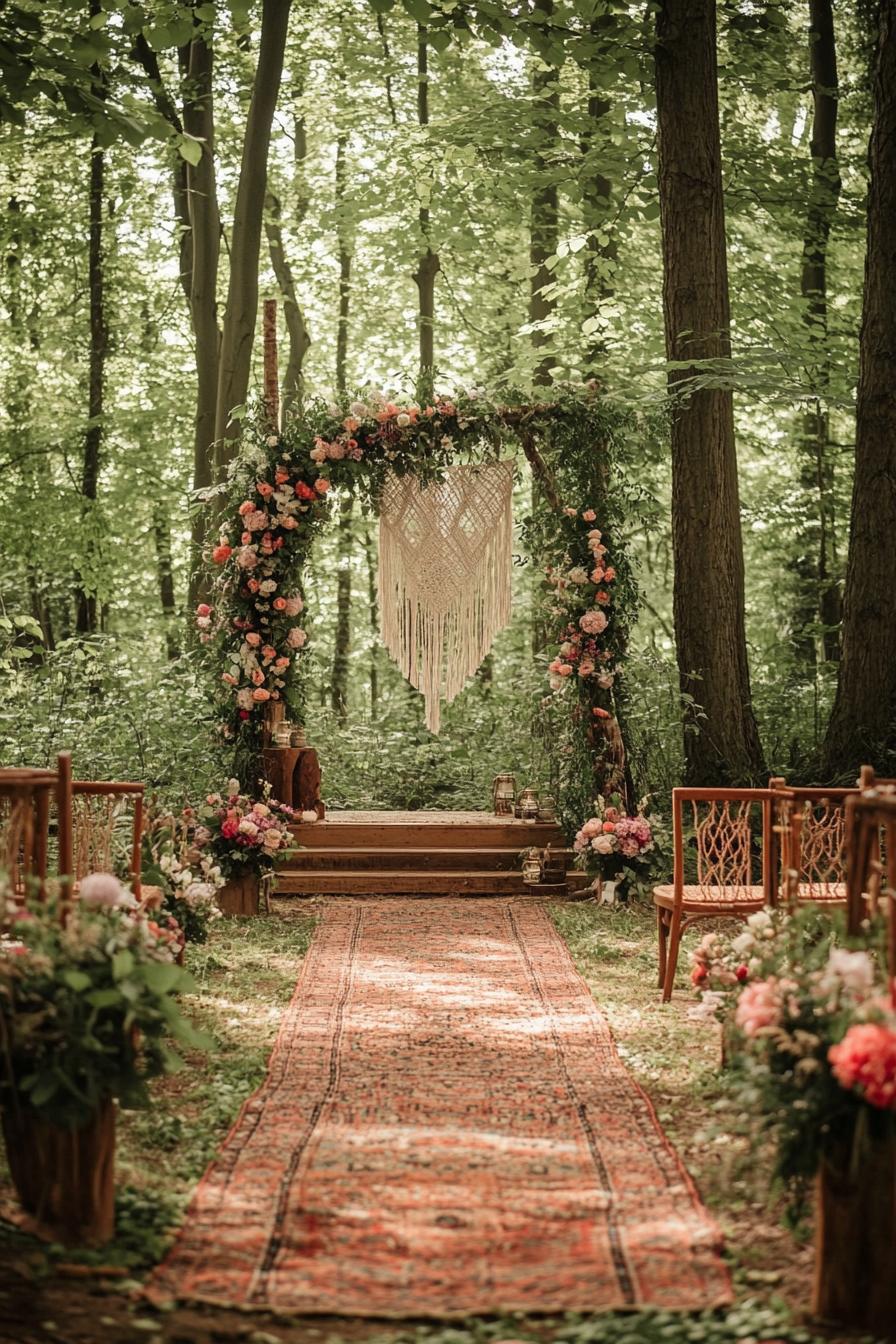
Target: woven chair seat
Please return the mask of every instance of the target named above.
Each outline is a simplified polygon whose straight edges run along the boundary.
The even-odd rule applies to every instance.
[[[800,883],[797,892],[797,897],[800,902],[830,905],[845,905],[847,901],[847,887],[845,881],[817,883]]]
[[[722,915],[730,912],[741,914],[745,909],[756,910],[763,908],[767,901],[762,884],[748,887],[684,885],[682,889],[682,909]],[[671,884],[654,887],[653,898],[654,904],[671,910],[675,904],[675,887]]]

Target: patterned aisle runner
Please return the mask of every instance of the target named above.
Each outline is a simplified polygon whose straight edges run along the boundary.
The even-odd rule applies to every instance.
[[[730,1279],[719,1255],[718,1234],[645,1097],[618,1057],[610,1031],[543,908],[510,900],[387,900],[329,903],[317,929],[262,1087],[248,1102],[196,1193],[179,1239],[149,1286],[155,1301],[176,1297],[284,1310],[375,1316],[448,1315],[516,1309],[698,1308],[730,1301]]]

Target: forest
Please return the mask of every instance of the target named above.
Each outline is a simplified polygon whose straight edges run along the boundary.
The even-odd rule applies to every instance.
[[[893,0],[675,0],[637,5],[623,0],[346,0],[139,4],[124,0],[20,0],[0,8],[2,195],[0,486],[3,498],[0,753],[6,765],[45,763],[70,746],[84,775],[143,778],[164,797],[183,796],[230,772],[231,747],[213,734],[216,674],[194,632],[229,467],[262,396],[261,301],[278,300],[283,424],[377,394],[416,401],[464,395],[496,405],[550,404],[586,389],[619,429],[594,504],[628,564],[628,629],[618,700],[633,789],[662,801],[673,784],[757,783],[776,772],[798,782],[850,781],[860,761],[892,774],[896,751],[896,594],[891,575],[896,463],[896,42]],[[435,736],[378,636],[376,501],[336,488],[302,575],[308,638],[289,703],[319,751],[332,807],[485,807],[495,768],[555,790],[562,757],[548,691],[543,558],[536,546],[539,485],[518,453],[513,618]],[[552,470],[591,445],[558,436],[545,451]]]

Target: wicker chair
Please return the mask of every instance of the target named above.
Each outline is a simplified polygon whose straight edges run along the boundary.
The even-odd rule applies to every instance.
[[[888,921],[889,969],[893,999],[896,1007],[896,884],[896,793],[872,788],[854,796],[847,801],[845,812],[845,828],[847,912],[849,932],[859,934],[864,919],[882,917]]]
[[[72,871],[75,893],[79,883],[90,873],[127,871],[134,896],[139,900],[141,895],[141,850],[143,826],[144,783],[124,781],[96,781],[74,780],[72,790],[74,850]]]
[[[663,1003],[671,998],[682,936],[693,923],[710,918],[744,918],[776,900],[772,872],[772,794],[770,790],[744,789],[676,788],[672,794],[673,815],[674,869],[672,884],[655,887],[653,897],[657,910],[659,954],[659,984],[663,991]],[[685,811],[689,818],[692,845],[686,849]],[[693,881],[686,881],[686,868],[692,868]]]
[[[783,778],[771,778],[769,785],[773,795],[775,822],[773,836],[774,853],[773,870],[783,901],[792,907],[810,903],[835,907],[846,906],[845,808],[847,800],[858,793],[858,788],[820,788],[788,786]]]
[[[71,868],[72,843],[71,820],[71,759],[69,753],[60,753],[57,771],[27,768],[0,770],[0,872],[5,876],[14,899],[21,901],[32,892],[44,896],[50,863],[50,822],[52,806],[55,800],[57,815],[57,841],[56,870],[61,877]]]

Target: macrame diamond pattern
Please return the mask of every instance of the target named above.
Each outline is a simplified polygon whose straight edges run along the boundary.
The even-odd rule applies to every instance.
[[[443,480],[422,488],[416,476],[389,474],[384,487],[380,512],[379,606],[383,643],[409,682],[425,696],[427,728],[438,733],[442,701],[450,704],[480,665],[499,630],[509,621],[511,605],[513,461],[481,466],[459,466],[448,469]]]

